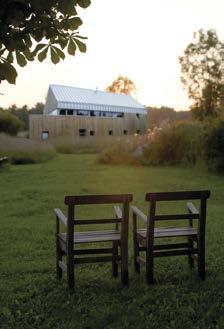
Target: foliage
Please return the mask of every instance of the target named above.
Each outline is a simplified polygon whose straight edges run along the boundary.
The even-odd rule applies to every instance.
[[[0,276],[0,317],[1,329],[75,329],[103,329],[181,329],[220,329],[224,327],[223,305],[224,295],[224,282],[223,278],[224,258],[224,236],[223,206],[224,192],[223,178],[194,168],[109,166],[97,164],[95,155],[60,155],[54,160],[41,164],[21,166],[12,166],[10,172],[1,172],[0,201],[0,220],[1,265]],[[52,208],[57,207],[64,209],[64,194],[134,193],[134,205],[146,211],[145,193],[152,191],[169,191],[203,189],[209,188],[212,192],[212,197],[208,202],[206,238],[206,260],[207,276],[205,282],[199,282],[196,268],[189,270],[187,257],[158,258],[155,263],[157,284],[149,287],[145,281],[145,270],[143,266],[140,274],[134,273],[133,264],[132,219],[129,223],[129,256],[130,286],[127,290],[121,287],[120,278],[113,279],[111,275],[111,264],[87,264],[76,267],[76,289],[71,293],[66,289],[66,274],[60,283],[55,280],[55,220]],[[108,219],[108,208],[101,210],[100,206],[87,206],[83,211],[76,209],[83,218],[90,213],[93,218],[103,217]],[[173,212],[179,209],[173,208]]]
[[[221,119],[217,119],[212,125],[210,123],[206,130],[207,134],[206,135],[204,148],[205,152],[205,160],[207,161],[208,167],[211,170],[217,172],[224,173],[224,120],[222,117]]]
[[[191,115],[192,114],[188,111],[176,111],[172,108],[171,108],[163,106],[159,108],[153,107],[149,107],[147,108],[148,112],[148,127],[151,129],[155,127],[159,127],[161,128],[165,127],[169,124],[171,124],[177,121],[181,121],[190,119]]]
[[[4,132],[9,134],[12,135],[17,135],[18,132],[22,125],[21,121],[15,116],[12,114],[5,111],[1,111],[0,114],[0,133]]]
[[[201,155],[202,149],[201,145],[202,141],[203,131],[202,126],[199,124],[185,121],[175,124],[163,129],[158,131],[154,136],[151,136],[151,139],[147,146],[144,149],[144,153],[142,159],[142,163],[146,165],[165,165],[188,164],[195,164],[197,160]]]
[[[0,157],[7,156],[9,159],[10,163],[15,164],[28,164],[45,162],[55,157],[56,153],[54,148],[50,145],[43,143],[44,142],[33,141],[23,138],[15,138],[2,134],[0,136]]]
[[[15,83],[17,75],[15,67],[15,63],[22,67],[26,65],[28,61],[32,61],[36,58],[41,62],[45,60],[49,53],[52,62],[56,64],[65,58],[65,48],[70,55],[75,55],[77,49],[82,52],[86,52],[86,46],[81,40],[86,38],[79,35],[78,30],[82,22],[77,13],[78,6],[82,8],[87,8],[90,4],[90,0],[68,0],[70,1],[54,0],[43,1],[37,0],[31,0],[27,1],[23,0],[0,0],[0,80],[6,80],[10,83]]]
[[[44,104],[40,102],[37,102],[35,106],[30,108],[26,105],[21,106],[23,107],[18,107],[14,104],[6,109],[5,111],[6,111],[12,114],[18,118],[22,123],[20,130],[22,130],[27,131],[29,128],[29,114],[42,114],[43,112]]]
[[[127,77],[119,75],[105,90],[108,92],[117,93],[119,94],[134,95],[136,96],[137,90],[137,88],[134,82]]]
[[[202,120],[207,117],[216,117],[221,109],[224,110],[223,98],[224,94],[223,76],[224,72],[224,43],[219,40],[215,31],[213,30],[203,31],[205,30],[200,30],[195,33],[193,42],[188,45],[184,52],[184,55],[179,58],[182,74],[181,79],[188,92],[189,98],[193,100],[192,113],[197,119]]]

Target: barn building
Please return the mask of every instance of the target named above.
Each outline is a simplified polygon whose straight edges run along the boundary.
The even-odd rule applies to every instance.
[[[100,91],[73,87],[57,85],[50,85],[47,96],[43,115],[30,115],[29,120],[29,132],[30,138],[37,139],[45,139],[53,137],[68,136],[73,138],[77,137],[92,136],[116,136],[145,133],[146,127],[146,111],[144,107],[130,96],[105,92]]]

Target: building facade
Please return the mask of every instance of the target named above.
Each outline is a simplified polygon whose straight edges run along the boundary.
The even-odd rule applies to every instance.
[[[146,127],[146,111],[144,107],[130,96],[105,92],[100,91],[73,87],[54,85],[50,85],[48,92],[43,115],[30,115],[29,120],[29,132],[30,138],[37,139],[47,139],[53,137],[70,137],[101,136],[117,136],[139,134],[145,133]]]

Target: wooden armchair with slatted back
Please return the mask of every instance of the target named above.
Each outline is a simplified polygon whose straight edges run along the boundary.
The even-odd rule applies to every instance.
[[[148,283],[154,283],[154,258],[157,257],[172,256],[187,255],[189,260],[189,264],[192,268],[194,265],[194,260],[198,260],[198,273],[200,278],[205,279],[205,236],[206,214],[206,202],[210,195],[210,191],[205,191],[169,192],[151,193],[147,193],[145,199],[149,204],[147,216],[136,207],[134,206],[131,207],[133,215],[133,231],[135,271],[140,273],[140,263],[142,262],[146,264],[146,279]],[[158,202],[163,201],[180,201],[183,200],[199,200],[199,212],[192,202],[187,202],[187,212],[175,214],[160,215],[156,214],[156,207]],[[163,227],[155,228],[155,221],[171,221],[183,220],[188,220],[188,226]],[[138,228],[137,219],[141,219],[146,223],[147,227],[146,229],[142,229]],[[172,239],[171,243],[161,244],[155,244],[155,240],[160,240],[163,238],[168,239]],[[174,243],[173,238],[185,240],[180,242]],[[145,252],[146,256],[144,259],[141,255],[141,252]],[[197,220],[197,226],[193,225]]]
[[[73,288],[75,283],[74,274],[74,267],[79,264],[83,263],[100,262],[112,262],[112,273],[115,278],[118,274],[118,264],[121,264],[121,280],[124,285],[128,285],[128,233],[129,211],[129,204],[132,200],[132,194],[125,194],[121,195],[97,195],[75,196],[65,196],[65,204],[67,207],[67,218],[59,208],[54,209],[56,217],[56,262],[57,278],[60,279],[63,271],[67,272],[67,279],[69,288]],[[82,205],[98,205],[102,204],[114,204],[114,215],[106,218],[94,219],[77,219],[76,214],[77,206]],[[98,231],[94,230],[90,230],[81,232],[77,231],[77,225],[108,224],[114,224],[116,226],[111,230],[106,229]],[[85,243],[89,244],[93,244],[93,248],[77,248],[78,245],[84,245]],[[61,233],[60,226],[60,222],[66,226],[66,233]],[[98,248],[100,243],[109,243],[109,247]],[[117,205],[122,204],[122,209]],[[65,255],[66,261],[62,261]]]

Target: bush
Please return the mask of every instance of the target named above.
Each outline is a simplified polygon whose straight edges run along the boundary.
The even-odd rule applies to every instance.
[[[28,164],[45,162],[53,158],[56,154],[55,150],[52,146],[42,142],[33,141],[28,139],[11,137],[1,133],[0,138],[0,157],[7,156],[9,159],[10,163],[15,164]]]
[[[206,130],[206,134],[204,146],[204,154],[209,170],[217,172],[224,173],[224,118],[215,120],[212,126],[208,126]]]
[[[144,149],[144,153],[142,159],[142,163],[148,165],[172,165],[184,163],[187,164],[195,164],[197,160],[202,154],[202,141],[203,131],[202,127],[199,123],[189,122],[183,122],[175,124],[156,133],[155,136],[151,136],[150,141]]]
[[[15,116],[5,111],[1,111],[3,112],[0,112],[0,133],[2,132],[7,133],[10,135],[17,135],[17,134],[20,129],[22,125],[21,121]]]

